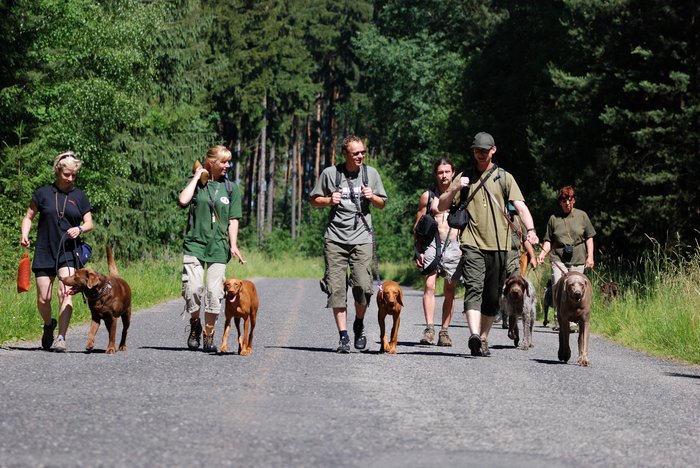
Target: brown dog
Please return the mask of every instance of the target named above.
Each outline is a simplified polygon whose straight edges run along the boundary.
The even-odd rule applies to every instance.
[[[583,274],[571,271],[561,277],[554,287],[553,299],[556,306],[559,325],[559,342],[558,359],[567,363],[571,356],[571,350],[569,344],[569,322],[578,323],[579,328],[578,345],[579,351],[578,364],[585,367],[589,365],[588,353],[589,347],[590,321],[590,312],[592,293],[590,280]]]
[[[243,280],[232,278],[224,280],[224,289],[226,297],[225,312],[225,327],[220,350],[221,354],[227,352],[227,340],[231,325],[231,319],[234,319],[235,324],[238,335],[238,355],[249,355],[252,351],[252,346],[257,313],[259,301],[256,289],[253,283],[247,280]],[[244,328],[243,335],[241,334],[240,323],[241,318],[244,320]]]
[[[509,326],[508,337],[514,340],[514,346],[518,347],[520,341],[518,323],[518,319],[522,317],[523,327],[523,340],[519,349],[526,350],[534,346],[532,335],[532,331],[536,313],[536,300],[535,289],[531,282],[525,277],[515,274],[508,277],[505,282],[500,300],[500,308],[508,317],[508,324]]]
[[[378,314],[378,319],[380,331],[380,337],[381,345],[380,352],[386,352],[390,354],[396,354],[397,350],[398,336],[398,332],[400,321],[400,313],[403,306],[402,299],[402,291],[400,285],[394,281],[385,281],[382,285],[377,296]],[[390,314],[393,318],[393,325],[391,333],[391,341],[387,340],[385,332],[385,317]]]
[[[116,350],[115,346],[117,323],[117,318],[122,317],[122,333],[118,351],[126,351],[126,339],[131,317],[131,291],[128,283],[119,276],[115,261],[110,247],[106,244],[106,250],[108,262],[109,276],[102,275],[94,270],[86,268],[79,269],[71,276],[62,280],[64,284],[71,287],[69,294],[84,293],[91,313],[92,321],[90,325],[88,340],[86,346],[87,351],[93,350],[95,335],[99,328],[101,320],[104,321],[109,334],[108,346],[106,350],[106,354],[114,354]]]

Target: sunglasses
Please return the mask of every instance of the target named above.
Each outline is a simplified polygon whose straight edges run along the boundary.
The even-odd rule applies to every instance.
[[[79,153],[67,152],[69,153],[65,153],[60,156],[58,161],[61,161],[70,157],[75,159],[78,160],[80,155]]]
[[[366,155],[367,150],[363,150],[359,151],[356,151],[351,153],[352,156],[354,157],[360,155]]]

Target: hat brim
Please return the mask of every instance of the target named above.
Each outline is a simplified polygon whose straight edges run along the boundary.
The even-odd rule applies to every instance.
[[[482,149],[489,150],[494,147],[492,146],[494,145],[488,146],[490,145],[473,145],[472,144],[471,149],[475,149],[477,148]]]

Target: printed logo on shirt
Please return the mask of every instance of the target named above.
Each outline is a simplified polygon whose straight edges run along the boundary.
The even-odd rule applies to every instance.
[[[225,205],[228,205],[230,202],[228,198],[229,197],[223,196],[220,198],[220,202]]]

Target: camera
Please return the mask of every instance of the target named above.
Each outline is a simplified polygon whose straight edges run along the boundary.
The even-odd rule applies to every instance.
[[[573,245],[569,244],[564,244],[562,259],[565,263],[571,261],[573,253],[574,247]]]

